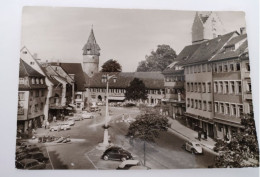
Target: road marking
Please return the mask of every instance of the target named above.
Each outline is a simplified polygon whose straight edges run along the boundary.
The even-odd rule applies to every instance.
[[[49,158],[53,171],[54,169],[54,167],[51,160],[48,150],[47,146],[45,146],[46,148],[47,154]]]
[[[86,156],[87,158],[96,169],[97,170],[99,170],[97,166],[96,168],[96,166],[93,162],[89,157],[87,153]]]

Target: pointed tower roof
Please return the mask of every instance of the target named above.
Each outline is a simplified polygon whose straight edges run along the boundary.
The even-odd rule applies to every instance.
[[[93,30],[93,28],[92,28],[87,42],[84,46],[82,50],[83,50],[83,55],[98,55],[99,57],[100,53],[100,48],[96,41]]]

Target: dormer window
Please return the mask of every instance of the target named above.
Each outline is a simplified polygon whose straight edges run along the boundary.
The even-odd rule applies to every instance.
[[[225,52],[230,51],[234,51],[235,49],[235,45],[230,45],[232,46],[226,46],[225,48]]]
[[[43,79],[41,77],[40,82],[42,85],[43,83]]]
[[[23,51],[23,54],[27,54],[27,51]]]
[[[30,65],[34,65],[34,62],[30,62]]]
[[[31,82],[33,83],[31,84],[35,84],[35,78],[32,78]]]
[[[40,79],[36,78],[36,84],[39,84],[39,80]]]

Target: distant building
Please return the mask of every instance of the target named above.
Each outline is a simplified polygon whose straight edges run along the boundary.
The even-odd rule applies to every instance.
[[[28,64],[21,59],[20,58],[19,77],[19,83],[18,100],[17,123],[17,129],[22,131],[23,132],[28,134],[31,130],[41,126],[41,124],[44,119],[44,107],[46,103],[47,87],[44,75],[41,74],[28,65]]]
[[[87,42],[84,46],[82,50],[83,50],[83,64],[82,62],[83,71],[90,77],[91,77],[96,73],[98,72],[100,51],[100,48],[96,41],[94,34],[93,29],[91,29],[91,32]]]
[[[220,35],[221,35],[225,34],[225,30],[221,21],[216,12],[209,12],[205,11],[203,12],[196,12],[196,13],[192,27],[192,44],[194,44],[198,43],[218,37]]]
[[[148,93],[148,97],[147,100],[143,101],[140,100],[138,103],[141,103],[146,104],[152,106],[159,104],[164,96],[164,79],[163,75],[159,72],[122,72],[120,73],[109,73],[109,75],[113,75],[113,74],[117,77],[116,82],[110,81],[109,84],[109,96],[108,98],[110,102],[124,102],[125,100],[125,89],[129,86],[131,81],[135,78],[138,78],[142,80],[147,88]],[[87,88],[86,97],[88,100],[88,102],[104,102],[106,98],[106,83],[102,81],[102,76],[108,73],[105,73],[100,72],[93,75],[95,76],[92,77],[87,77],[86,75],[87,81]]]

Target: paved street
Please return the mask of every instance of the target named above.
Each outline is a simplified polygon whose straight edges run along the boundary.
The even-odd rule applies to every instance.
[[[50,143],[45,143],[46,148],[51,159],[51,164],[48,168],[61,169],[114,169],[121,163],[118,161],[106,161],[99,159],[103,152],[96,149],[97,144],[103,141],[103,130],[102,125],[104,125],[104,107],[102,107],[102,116],[97,115],[96,119],[86,119],[81,121],[77,121],[70,131],[50,132],[48,130],[38,129],[38,135],[47,131],[49,135],[62,136],[70,135],[72,142],[64,144]],[[156,143],[150,143],[146,144],[146,165],[153,169],[163,169],[186,168],[206,168],[213,163],[214,154],[205,151],[203,155],[193,155],[181,148],[185,141],[182,137],[169,131],[161,133],[160,137],[156,141]],[[132,108],[112,107],[111,110],[112,111],[109,132],[113,144],[120,146],[132,153],[135,157],[143,161],[143,142],[137,141],[134,142],[134,147],[129,145],[129,140],[125,137],[129,124],[129,123],[122,121],[122,113],[127,117],[129,113],[131,117],[135,117],[140,111],[136,108]]]

